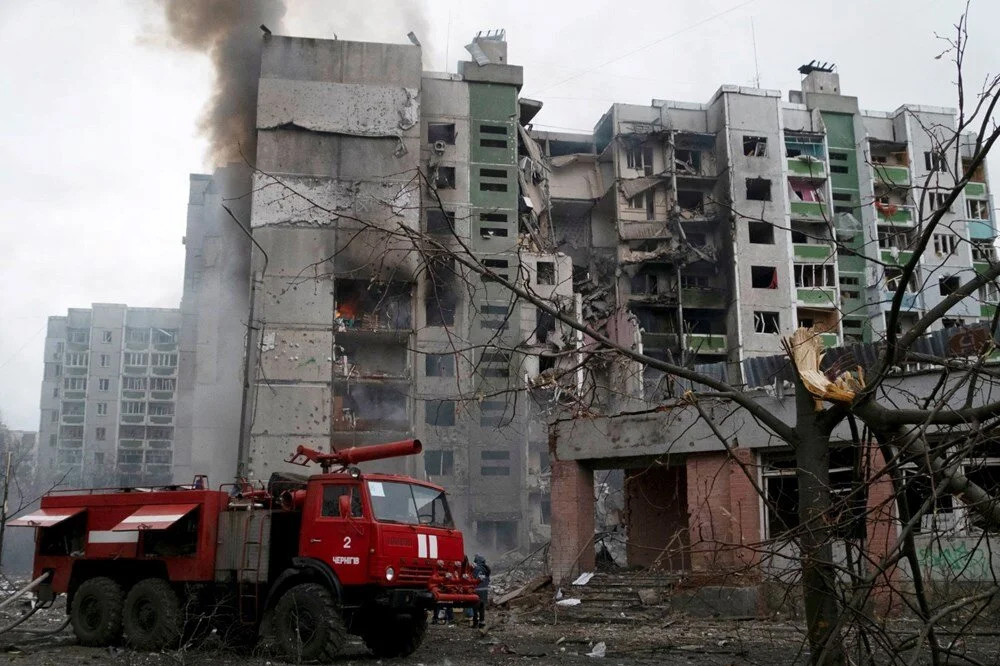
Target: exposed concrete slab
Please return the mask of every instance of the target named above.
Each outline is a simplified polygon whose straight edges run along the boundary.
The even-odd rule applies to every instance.
[[[261,384],[258,388],[258,398],[251,431],[252,436],[262,435],[269,436],[325,436],[329,431],[329,420],[330,392],[328,386],[302,385]],[[261,394],[266,394],[267,400],[260,399]]]
[[[260,363],[266,377],[270,380],[291,380],[320,382],[329,381],[330,375],[332,335],[330,329],[305,331],[299,330],[271,329],[263,333],[261,344]]]
[[[671,609],[697,617],[757,617],[759,596],[757,587],[713,586],[705,586],[696,590],[674,593],[671,598]]]

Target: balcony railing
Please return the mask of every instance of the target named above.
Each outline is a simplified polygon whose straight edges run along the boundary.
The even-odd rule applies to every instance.
[[[913,252],[890,248],[881,250],[881,260],[887,264],[906,265],[913,258]]]
[[[985,183],[971,182],[965,186],[964,191],[965,195],[977,198],[985,198],[986,194],[986,187]]]
[[[876,210],[879,222],[902,226],[913,226],[913,212],[910,206],[891,204],[881,204],[876,206]]]
[[[688,287],[682,289],[682,301],[685,307],[706,308],[725,308],[727,304],[726,301],[726,291],[720,288],[708,288]]]
[[[875,178],[877,182],[896,186],[906,186],[910,184],[910,172],[908,168],[903,166],[895,166],[875,164],[873,167]]]
[[[905,292],[902,301],[901,309],[909,310],[918,308],[918,293]],[[894,295],[894,291],[883,289],[881,292],[881,302],[884,310],[888,310],[891,306]]]
[[[692,333],[685,335],[685,345],[687,349],[697,353],[708,354],[712,354],[725,353],[727,348],[727,336],[724,334],[704,334]]]
[[[797,288],[797,302],[816,307],[834,307],[837,305],[836,292],[836,288],[816,287],[806,287],[802,288]]]
[[[826,261],[833,253],[833,246],[825,244],[807,244],[795,243],[793,247],[795,259],[819,261]]]
[[[791,201],[790,208],[792,217],[796,218],[817,219],[825,219],[826,215],[826,207],[824,202]]]
[[[821,333],[820,336],[822,343],[825,348],[830,348],[839,346],[839,339],[837,334],[833,333]]]
[[[802,177],[818,179],[826,178],[826,164],[821,160],[804,156],[787,158],[787,167],[790,175],[798,177]]]

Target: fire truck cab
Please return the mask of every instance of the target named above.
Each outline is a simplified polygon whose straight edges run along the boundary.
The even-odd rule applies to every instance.
[[[42,602],[64,592],[75,635],[85,645],[110,645],[122,640],[139,649],[157,650],[177,645],[199,627],[214,626],[232,640],[268,636],[288,658],[328,662],[339,652],[349,633],[358,634],[377,657],[403,657],[419,647],[425,634],[427,610],[442,602],[464,607],[479,602],[460,531],[455,529],[443,487],[403,476],[363,473],[351,463],[421,451],[419,440],[348,449],[330,454],[299,448],[290,461],[320,462],[324,473],[308,477],[276,473],[264,489],[241,485],[228,492],[189,487],[84,490],[49,493],[42,498],[40,509],[7,524],[37,527],[34,576],[49,575],[38,591]]]

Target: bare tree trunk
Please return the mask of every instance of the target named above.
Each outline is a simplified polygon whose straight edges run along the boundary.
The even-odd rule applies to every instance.
[[[799,494],[799,518],[802,529],[800,539],[803,593],[808,636],[812,664],[820,664],[820,659],[825,653],[824,666],[845,664],[845,656],[838,636],[831,641],[830,632],[836,626],[840,611],[836,593],[836,573],[833,561],[832,537],[829,522],[831,499],[829,479],[829,447],[830,429],[822,418],[823,412],[817,411],[815,399],[800,381],[796,379],[797,432],[799,441],[796,453],[797,475]]]

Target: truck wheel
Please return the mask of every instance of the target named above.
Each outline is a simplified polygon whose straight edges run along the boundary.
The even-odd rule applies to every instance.
[[[420,647],[425,636],[427,628],[427,613],[422,610],[414,610],[404,614],[377,616],[374,621],[369,623],[362,636],[365,645],[377,658],[398,658],[410,655]]]
[[[168,647],[178,645],[181,634],[182,620],[178,596],[174,589],[165,580],[158,578],[147,578],[134,585],[125,599],[124,616],[125,635],[130,646],[143,650],[155,651]]]
[[[273,621],[274,635],[279,647],[289,659],[326,662],[333,659],[343,646],[347,637],[345,624],[332,595],[324,585],[313,583],[302,583],[287,590],[275,605]]]
[[[74,633],[81,644],[87,646],[106,646],[118,642],[122,634],[122,621],[124,594],[122,587],[113,579],[106,577],[96,577],[83,582],[74,593],[70,615]]]

